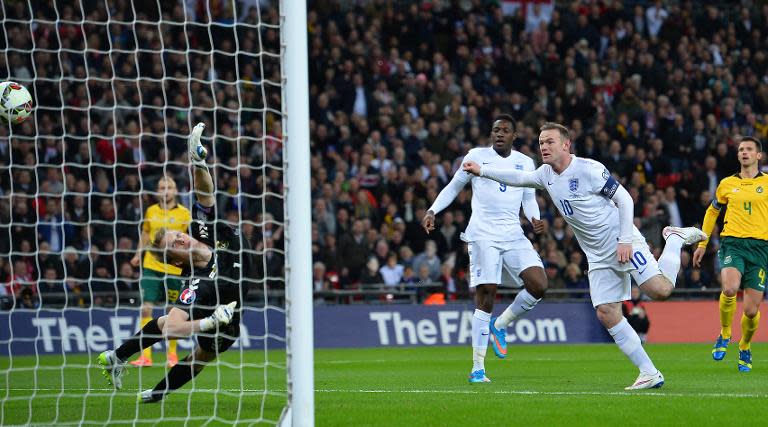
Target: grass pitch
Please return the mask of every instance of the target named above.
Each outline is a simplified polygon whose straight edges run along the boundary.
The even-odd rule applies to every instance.
[[[316,419],[317,426],[375,426],[574,425],[720,425],[726,419],[746,425],[761,425],[765,418],[764,404],[768,394],[768,344],[753,344],[754,371],[747,374],[737,372],[737,346],[732,346],[724,362],[712,362],[709,345],[649,345],[647,350],[668,381],[662,389],[627,393],[622,388],[633,382],[638,372],[614,345],[541,345],[511,346],[507,360],[497,360],[490,349],[486,367],[492,383],[471,385],[465,380],[471,366],[470,347],[432,347],[369,349],[318,350],[315,355]],[[242,425],[275,423],[285,402],[284,355],[280,352],[264,352],[231,352],[223,357],[221,363],[206,368],[196,380],[194,392],[189,385],[158,404],[138,405],[136,395],[139,390],[152,387],[164,374],[163,367],[131,368],[121,393],[107,388],[93,361],[95,356],[40,357],[19,357],[0,359],[1,425],[77,425]]]

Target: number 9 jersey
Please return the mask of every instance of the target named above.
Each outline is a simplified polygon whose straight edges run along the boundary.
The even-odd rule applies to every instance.
[[[471,181],[472,191],[473,196],[471,200],[472,214],[466,230],[461,236],[462,240],[466,242],[483,241],[513,241],[525,238],[520,223],[520,208],[523,203],[524,199],[532,199],[535,205],[535,190],[509,186],[485,179],[474,178],[471,174],[460,170],[456,172],[454,179],[460,181],[462,186]],[[533,159],[513,149],[508,157],[502,157],[491,147],[479,147],[471,149],[464,158],[464,162],[471,160],[482,165],[526,171],[532,171],[536,168]],[[538,220],[538,210],[534,213]]]

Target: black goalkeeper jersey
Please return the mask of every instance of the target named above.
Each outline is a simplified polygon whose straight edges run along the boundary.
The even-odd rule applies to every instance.
[[[184,267],[182,275],[187,277],[181,291],[176,305],[189,313],[191,319],[200,319],[211,315],[218,305],[238,301],[237,308],[241,308],[242,300],[246,293],[254,262],[247,239],[242,237],[239,229],[215,220],[215,207],[205,207],[196,202],[192,211],[192,221],[189,235],[213,249],[212,258],[204,268]],[[239,322],[239,311],[232,323]]]

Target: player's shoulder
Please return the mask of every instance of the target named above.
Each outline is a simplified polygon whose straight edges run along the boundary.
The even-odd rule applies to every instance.
[[[592,175],[596,174],[600,174],[604,179],[610,178],[611,174],[605,166],[600,162],[596,160],[592,159],[579,157],[575,157],[574,161],[577,167],[577,170],[583,173]]]
[[[532,171],[536,170],[536,164],[534,160],[529,156],[525,154],[515,150],[514,149],[508,159],[509,163],[512,163],[514,168],[518,170]]]
[[[487,156],[489,154],[489,150],[493,149],[489,147],[474,147],[469,150],[465,156],[465,159],[470,158],[479,158]]]
[[[737,185],[741,178],[737,172],[736,174],[730,175],[723,178],[721,180],[719,185],[725,187],[734,186],[732,185]]]
[[[187,207],[182,204],[178,203],[173,210],[176,214],[187,217],[190,217],[191,215],[190,211]]]
[[[532,158],[525,154],[521,152],[516,150],[512,150],[511,152],[510,159],[519,162],[526,164],[530,164],[534,163]]]
[[[582,168],[597,169],[606,169],[604,165],[600,162],[596,160],[582,157],[574,156],[574,161],[578,166]]]
[[[161,209],[159,205],[159,203],[157,203],[150,205],[146,210],[146,215],[149,216],[154,214],[160,211]]]
[[[554,173],[554,171],[550,164],[542,163],[539,167],[535,169],[536,172],[540,174],[550,174]]]

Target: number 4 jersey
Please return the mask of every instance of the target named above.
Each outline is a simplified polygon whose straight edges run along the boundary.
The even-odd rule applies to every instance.
[[[717,187],[715,199],[712,204],[718,210],[723,206],[727,206],[724,221],[724,228],[720,235],[741,238],[752,238],[764,240],[768,240],[768,175],[759,172],[755,178],[743,178],[738,174],[724,178]]]
[[[247,240],[242,237],[238,229],[215,219],[215,207],[202,207],[197,202],[193,208],[190,236],[212,248],[213,254],[209,263],[203,268],[183,268],[182,275],[189,277],[185,282],[176,305],[190,314],[191,319],[199,319],[211,315],[218,305],[238,301],[238,308],[242,307],[242,299],[247,292],[247,283],[251,277],[250,270],[254,264]],[[240,320],[238,314],[233,323]]]

